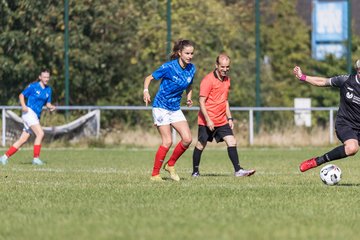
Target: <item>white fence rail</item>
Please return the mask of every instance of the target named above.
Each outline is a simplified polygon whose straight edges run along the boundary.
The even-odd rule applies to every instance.
[[[305,108],[283,107],[231,107],[231,112],[248,112],[249,132],[249,138],[248,140],[250,145],[254,145],[254,113],[257,112],[282,111],[329,111],[329,143],[334,143],[334,111],[337,111],[337,108],[333,107],[319,107]],[[92,110],[99,109],[100,111],[111,110],[119,111],[124,110],[140,111],[149,110],[153,109],[151,107],[139,106],[57,106],[57,110],[86,110],[90,111]],[[22,109],[18,106],[0,106],[2,110],[2,146],[6,146],[6,122],[5,111],[8,110]],[[200,107],[192,107],[190,108],[186,107],[182,107],[182,111],[198,111]],[[177,136],[174,133],[173,136]]]

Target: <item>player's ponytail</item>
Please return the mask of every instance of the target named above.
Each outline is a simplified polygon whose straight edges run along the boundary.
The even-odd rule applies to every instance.
[[[176,41],[173,47],[172,52],[170,56],[170,59],[173,60],[179,58],[179,52],[182,51],[185,47],[190,46],[194,47],[194,44],[189,40],[185,40],[179,39],[181,40]]]
[[[37,79],[32,82],[33,83],[41,81],[40,80],[40,78],[39,78],[42,72],[43,74],[45,72],[50,73],[50,70],[46,68],[42,68],[44,69],[41,69],[40,73]]]

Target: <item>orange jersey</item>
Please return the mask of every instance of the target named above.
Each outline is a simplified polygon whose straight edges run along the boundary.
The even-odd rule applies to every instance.
[[[206,97],[205,103],[206,109],[210,119],[211,119],[216,127],[225,125],[228,122],[226,114],[226,109],[228,97],[230,86],[230,78],[226,76],[222,82],[216,77],[215,72],[211,72],[204,77],[201,82],[200,87],[200,97]],[[201,111],[199,111],[198,118],[198,124],[206,126],[206,121]]]

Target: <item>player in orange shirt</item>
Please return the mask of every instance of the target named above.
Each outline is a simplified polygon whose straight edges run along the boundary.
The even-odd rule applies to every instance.
[[[250,176],[254,174],[256,170],[245,170],[240,165],[237,150],[237,143],[232,130],[234,126],[233,119],[231,115],[228,99],[228,95],[230,87],[230,79],[228,75],[230,68],[230,58],[225,54],[220,54],[216,60],[215,70],[204,77],[201,82],[200,87],[199,101],[200,103],[200,110],[198,116],[198,141],[194,149],[193,156],[193,171],[192,176],[196,177],[200,176],[199,167],[202,153],[206,146],[207,142],[211,142],[215,138],[216,142],[220,142],[225,141],[229,157],[233,165],[235,171],[234,175],[237,177]]]

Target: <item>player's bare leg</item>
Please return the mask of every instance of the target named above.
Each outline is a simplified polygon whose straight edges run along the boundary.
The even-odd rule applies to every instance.
[[[32,164],[37,165],[42,165],[43,163],[44,162],[40,160],[39,155],[40,157],[41,144],[44,136],[44,132],[40,124],[35,124],[37,125],[32,125],[31,128],[34,133],[36,137],[35,136],[34,147],[34,157],[32,163]]]
[[[30,135],[28,132],[24,131],[23,131],[20,137],[8,150],[0,159],[0,164],[5,165],[7,164],[8,160],[9,157],[16,153],[21,146],[29,139]]]

